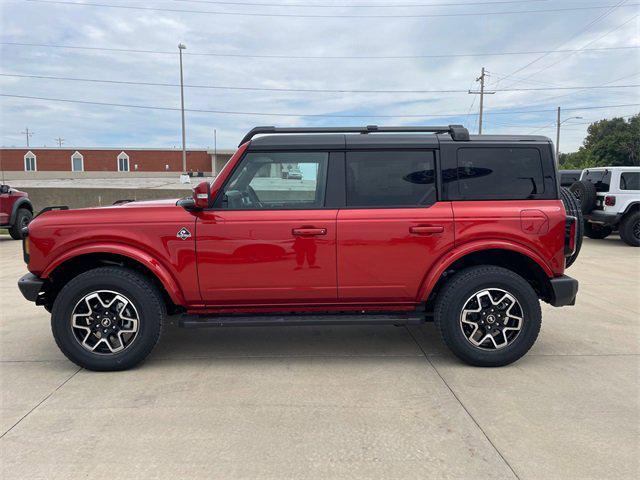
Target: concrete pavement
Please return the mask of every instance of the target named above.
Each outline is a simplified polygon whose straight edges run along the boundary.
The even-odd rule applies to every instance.
[[[0,454],[3,479],[119,478],[213,478],[326,479],[335,478],[584,479],[631,479],[640,476],[640,253],[615,237],[599,241],[586,239],[581,256],[569,273],[582,282],[577,307],[558,309],[543,305],[544,322],[540,338],[530,353],[516,364],[498,369],[469,368],[453,357],[440,343],[432,324],[416,327],[323,327],[231,328],[191,331],[170,327],[153,354],[141,367],[121,373],[96,373],[80,370],[61,355],[51,335],[47,313],[21,298],[15,280],[25,272],[19,243],[0,235],[0,381],[1,385]]]

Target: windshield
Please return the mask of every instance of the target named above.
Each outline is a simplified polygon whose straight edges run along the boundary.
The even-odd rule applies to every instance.
[[[590,182],[594,184],[597,192],[608,192],[610,187],[611,176],[611,172],[607,170],[586,170],[583,175],[582,179]]]

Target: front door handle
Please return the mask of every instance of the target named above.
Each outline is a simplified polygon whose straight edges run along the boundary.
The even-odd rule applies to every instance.
[[[430,225],[428,226],[414,226],[409,228],[410,233],[415,234],[435,234],[444,232],[444,227],[440,225]]]
[[[292,229],[292,234],[296,236],[315,236],[326,235],[328,229],[324,228],[308,228],[305,227],[301,228],[296,228]]]

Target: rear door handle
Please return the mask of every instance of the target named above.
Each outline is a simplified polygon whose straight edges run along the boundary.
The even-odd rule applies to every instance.
[[[410,233],[415,234],[429,234],[444,233],[444,227],[440,225],[431,225],[429,226],[414,226],[409,228]]]
[[[315,236],[326,235],[328,229],[324,228],[292,228],[292,234],[296,236]]]

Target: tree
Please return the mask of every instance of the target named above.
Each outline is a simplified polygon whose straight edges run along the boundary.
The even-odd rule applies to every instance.
[[[593,123],[588,127],[587,136],[577,152],[566,154],[561,154],[559,159],[563,169],[580,169],[597,166],[640,166],[640,113],[627,120],[620,118],[606,119]]]

